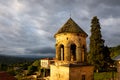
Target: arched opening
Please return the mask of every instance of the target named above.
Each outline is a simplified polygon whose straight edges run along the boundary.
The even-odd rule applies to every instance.
[[[64,60],[64,45],[60,45],[60,60]]]
[[[76,45],[74,44],[73,43],[70,47],[71,59],[71,61],[75,61],[76,59]]]

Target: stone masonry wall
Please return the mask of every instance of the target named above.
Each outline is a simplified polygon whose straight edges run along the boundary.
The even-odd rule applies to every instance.
[[[50,68],[51,72],[50,70],[50,80],[69,80],[69,67],[59,66],[51,65]]]
[[[82,66],[78,67],[71,67],[70,70],[70,79],[68,80],[83,80],[82,78],[83,74],[85,76],[85,80],[93,80],[93,71],[94,67],[92,66]]]
[[[75,67],[71,66],[73,67],[67,66],[62,66],[58,65],[60,66],[53,65],[49,66],[51,67],[50,76],[50,80],[83,80],[82,77],[83,74],[85,76],[85,80],[93,80],[93,68],[95,67],[91,66],[76,66],[78,67],[74,66]]]

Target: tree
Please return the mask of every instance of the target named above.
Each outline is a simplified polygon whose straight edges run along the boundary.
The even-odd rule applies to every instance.
[[[28,67],[28,75],[30,75],[34,73],[34,72],[38,70],[36,66],[31,66],[33,65],[29,66]]]
[[[101,69],[104,65],[105,61],[104,63],[104,50],[103,52],[104,48],[104,40],[102,39],[101,30],[100,32],[101,27],[100,26],[99,19],[97,17],[96,15],[95,18],[94,16],[91,22],[91,29],[90,44],[89,43],[90,50],[88,55],[89,61],[89,63],[95,66],[95,70],[101,70]]]
[[[114,65],[114,61],[111,59],[110,55],[110,51],[108,47],[106,45],[103,50],[104,52],[103,51],[104,55],[104,64],[103,68],[106,69],[103,71],[105,71],[108,70],[106,71],[110,70],[110,66],[113,65]]]
[[[35,60],[32,65],[35,66],[41,67],[40,66],[40,60]]]
[[[0,71],[7,71],[8,67],[8,65],[3,63],[1,64],[0,65]]]

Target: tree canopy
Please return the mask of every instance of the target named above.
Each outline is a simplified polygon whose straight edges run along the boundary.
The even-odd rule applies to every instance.
[[[110,55],[109,57],[110,54],[108,48],[104,46],[104,42],[105,42],[102,38],[101,32],[100,28],[101,29],[99,21],[100,20],[96,17],[98,16],[94,16],[92,20],[91,21],[91,31],[90,42],[89,46],[90,50],[88,55],[89,63],[95,66],[95,70],[102,70],[100,69],[106,66],[104,65],[110,61],[107,61],[106,63],[106,59],[108,56],[110,60]]]

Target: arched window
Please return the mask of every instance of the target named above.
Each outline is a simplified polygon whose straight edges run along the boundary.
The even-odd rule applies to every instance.
[[[71,57],[71,61],[75,61],[76,59],[76,45],[75,44],[71,44],[70,49]]]
[[[61,45],[60,48],[60,60],[64,60],[64,45]]]

